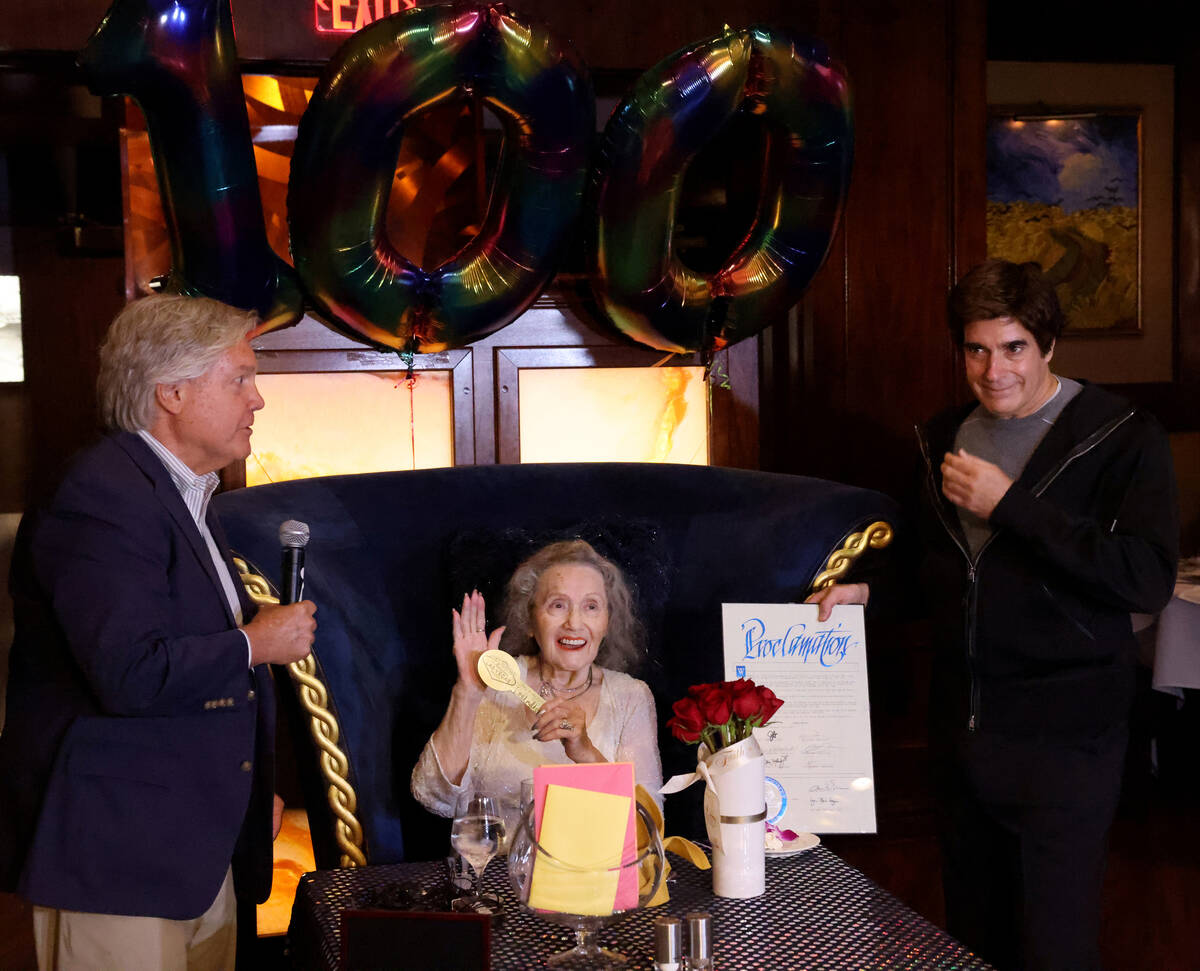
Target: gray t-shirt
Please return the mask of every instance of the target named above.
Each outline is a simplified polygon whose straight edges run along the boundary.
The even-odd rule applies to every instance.
[[[997,418],[980,405],[970,413],[959,428],[954,441],[954,450],[965,449],[968,453],[998,466],[1014,481],[1019,478],[1030,457],[1064,408],[1083,389],[1079,383],[1068,378],[1057,377],[1058,388],[1038,411],[1028,416],[1017,418]],[[972,555],[976,555],[993,531],[986,521],[960,507],[957,512]]]

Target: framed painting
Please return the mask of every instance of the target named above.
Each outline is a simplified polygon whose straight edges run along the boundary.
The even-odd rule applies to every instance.
[[[1067,318],[1066,335],[1141,334],[1141,231],[1142,113],[1139,108],[1073,107],[1056,109],[1040,106],[990,106],[987,127],[987,244],[989,256],[1020,262],[1036,261],[1055,288]]]
[[[1056,373],[1114,385],[1172,381],[1175,344],[1174,170],[1175,166],[1174,69],[1171,65],[1141,64],[989,61],[987,67],[987,217],[988,255],[1037,262],[1052,277],[1069,322],[1053,354]]]

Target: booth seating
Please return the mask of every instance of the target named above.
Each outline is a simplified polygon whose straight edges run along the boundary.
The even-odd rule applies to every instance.
[[[423,745],[443,715],[455,675],[450,626],[450,608],[461,604],[463,593],[478,588],[487,599],[490,630],[497,622],[505,582],[519,561],[546,542],[580,536],[623,567],[636,589],[639,613],[647,628],[647,653],[638,675],[649,683],[656,700],[665,777],[695,767],[695,748],[676,742],[664,728],[673,703],[693,684],[724,679],[721,603],[797,601],[849,570],[881,565],[899,508],[883,494],[812,478],[708,467],[609,463],[485,466],[318,478],[240,489],[214,500],[232,547],[254,573],[277,585],[280,566],[278,525],[291,518],[309,524],[305,595],[316,602],[318,627],[312,659],[275,671],[282,706],[292,712],[293,740],[319,869],[429,859],[446,855],[448,822],[433,817],[409,794],[409,776]],[[667,830],[696,836],[701,830],[699,808],[680,812],[672,796]],[[250,579],[260,598],[270,597],[264,581]]]

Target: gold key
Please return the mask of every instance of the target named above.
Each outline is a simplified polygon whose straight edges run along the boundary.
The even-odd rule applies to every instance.
[[[499,691],[513,692],[532,712],[539,712],[544,704],[544,699],[522,680],[517,660],[511,655],[496,648],[481,653],[477,663],[477,668],[481,678],[489,687]]]

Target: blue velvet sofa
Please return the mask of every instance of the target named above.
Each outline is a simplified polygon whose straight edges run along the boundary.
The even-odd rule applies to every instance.
[[[446,822],[431,817],[409,794],[409,777],[418,753],[444,711],[454,676],[449,611],[475,586],[486,595],[490,615],[499,609],[504,583],[519,560],[546,541],[580,535],[624,567],[636,589],[649,647],[638,675],[648,682],[656,698],[665,776],[694,766],[694,750],[675,741],[663,726],[689,685],[723,678],[721,602],[783,602],[803,599],[811,588],[851,569],[878,567],[898,512],[892,499],[875,492],[811,478],[707,467],[612,463],[473,467],[318,478],[242,489],[219,495],[215,503],[233,548],[254,571],[276,584],[279,572],[278,524],[287,519],[302,520],[312,529],[306,560],[307,595],[318,604],[318,632],[311,662],[275,671],[282,703],[292,714],[292,741],[310,820],[317,863],[320,868],[440,857],[447,851]],[[684,808],[672,797],[668,831],[696,835],[701,831],[699,807]]]

